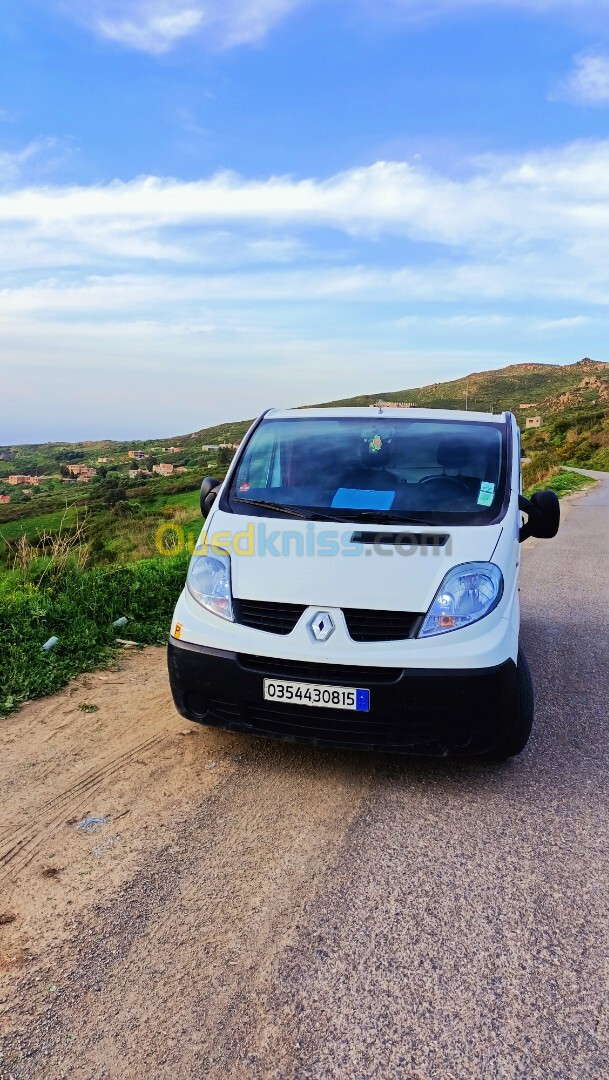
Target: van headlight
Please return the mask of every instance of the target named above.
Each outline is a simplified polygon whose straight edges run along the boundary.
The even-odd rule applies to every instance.
[[[195,551],[190,562],[186,582],[187,589],[193,598],[205,609],[229,621],[234,621],[231,586],[230,556],[220,549],[205,548],[205,553],[199,554]]]
[[[465,563],[452,569],[445,577],[425,618],[418,637],[427,637],[446,633],[477,622],[494,610],[503,595],[503,577],[499,567],[491,563]]]

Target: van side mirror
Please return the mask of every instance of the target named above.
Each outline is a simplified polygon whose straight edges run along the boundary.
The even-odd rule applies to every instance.
[[[205,517],[209,514],[217,495],[222,482],[212,477],[205,477],[201,484],[200,497],[200,507],[202,515]]]
[[[519,534],[519,541],[522,542],[530,536],[541,538],[552,538],[557,534],[560,522],[560,504],[556,493],[550,490],[543,490],[533,494],[530,500],[519,494],[519,509],[528,515],[527,521],[521,526]]]

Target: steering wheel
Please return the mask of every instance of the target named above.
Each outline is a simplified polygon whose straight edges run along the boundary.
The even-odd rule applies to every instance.
[[[460,488],[468,494],[470,494],[470,490],[467,484],[461,478],[445,475],[434,475],[425,477],[418,481],[418,483],[423,485],[441,482],[442,483],[450,483]]]

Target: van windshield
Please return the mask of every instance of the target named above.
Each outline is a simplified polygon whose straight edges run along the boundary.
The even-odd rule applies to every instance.
[[[236,467],[225,506],[237,513],[252,515],[291,514],[313,520],[317,516],[333,520],[447,524],[488,524],[499,516],[505,495],[506,471],[505,424],[497,423],[378,417],[362,418],[293,418],[264,420],[252,434]]]

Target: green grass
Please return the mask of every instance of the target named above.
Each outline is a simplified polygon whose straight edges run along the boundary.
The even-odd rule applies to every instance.
[[[40,515],[22,518],[0,524],[0,549],[4,540],[14,540],[24,533],[32,543],[44,532],[58,532],[61,527],[70,528],[74,525],[78,516],[82,519],[86,509],[81,505],[80,507],[63,505],[61,509]]]
[[[200,514],[200,495],[199,486],[194,490],[173,495],[165,494],[156,495],[150,499],[142,499],[141,502],[144,509],[153,511],[160,509],[166,506],[179,506],[188,510],[192,510],[194,515]]]
[[[106,563],[125,563],[155,555],[155,534],[158,526],[172,516],[163,512],[166,508],[175,510],[178,523],[189,532],[198,533],[201,525],[198,483],[195,490],[181,491],[162,490],[174,486],[161,480],[159,487],[154,487],[149,497],[145,488],[138,492],[138,497],[130,502],[136,511],[132,517],[116,518],[109,509],[99,508],[91,510],[82,505],[66,507],[65,502],[55,509],[28,517],[22,517],[0,523],[0,563],[11,564],[10,546],[23,534],[35,545],[43,533],[53,535],[69,533],[76,523],[87,518],[86,538],[90,548],[89,564],[97,566]],[[95,489],[91,487],[87,494],[95,495]]]
[[[54,692],[76,675],[94,668],[109,660],[115,651],[117,633],[145,644],[160,644],[167,640],[173,608],[184,583],[187,565],[187,555],[139,561],[123,567],[80,570],[73,567],[57,577],[50,574],[37,581],[22,580],[14,573],[0,577],[0,639],[4,643],[0,655],[0,714],[8,712],[22,701]],[[117,632],[111,623],[124,615],[129,620],[125,629]],[[53,650],[44,653],[42,646],[53,635],[60,640]]]

